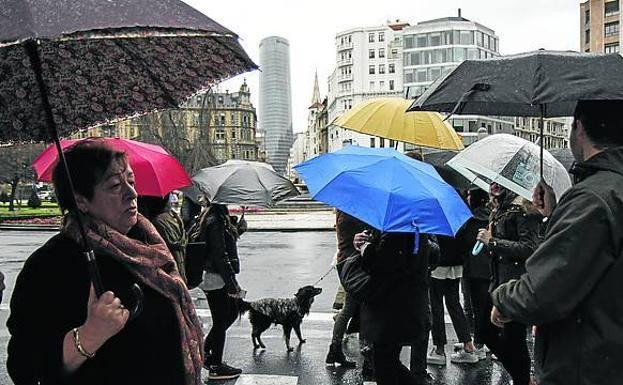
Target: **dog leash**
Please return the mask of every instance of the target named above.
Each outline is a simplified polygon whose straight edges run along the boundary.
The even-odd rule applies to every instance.
[[[337,268],[337,266],[355,257],[352,256],[350,257],[348,257],[339,262],[338,262],[334,265],[332,265],[330,269],[315,282],[312,286],[314,286],[320,282],[330,274],[333,270]]]

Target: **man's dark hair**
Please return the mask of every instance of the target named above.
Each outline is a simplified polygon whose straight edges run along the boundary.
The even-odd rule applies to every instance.
[[[574,119],[580,120],[589,138],[594,144],[598,148],[614,147],[623,145],[623,100],[587,100],[578,102],[574,114]]]
[[[107,144],[103,140],[94,138],[82,141],[64,151],[65,156],[73,183],[74,191],[89,200],[93,199],[94,188],[102,179],[105,173],[113,162],[119,160],[125,163],[128,161],[125,153],[114,149]],[[58,161],[53,172],[52,179],[54,184],[57,200],[62,211],[75,211],[77,208],[71,198],[72,193],[67,179],[65,169]]]
[[[169,201],[169,193],[165,197],[143,196],[138,196],[137,201],[138,211],[144,216],[151,221],[157,216],[162,213],[168,211]]]

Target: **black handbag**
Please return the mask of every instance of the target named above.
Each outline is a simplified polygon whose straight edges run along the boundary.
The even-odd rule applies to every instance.
[[[361,256],[357,251],[349,257],[337,265],[338,274],[342,285],[347,293],[352,296],[359,302],[366,302],[370,303],[379,301],[384,299],[385,294],[389,293],[396,283],[396,276],[392,275],[374,276],[364,269]]]
[[[185,269],[187,282],[187,286],[190,290],[196,287],[202,282],[203,277],[203,273],[205,266],[207,253],[205,242],[193,242],[186,245]]]

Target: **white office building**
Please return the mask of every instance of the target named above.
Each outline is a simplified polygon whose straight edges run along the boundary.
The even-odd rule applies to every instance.
[[[359,103],[370,98],[389,97],[403,97],[402,44],[402,31],[408,24],[397,21],[383,26],[355,28],[338,33],[335,38],[336,60],[335,68],[328,80],[328,122],[330,122]],[[335,151],[349,144],[355,144],[363,146],[382,147],[395,146],[394,142],[385,139],[362,134],[340,128],[330,126],[328,130],[328,151]]]

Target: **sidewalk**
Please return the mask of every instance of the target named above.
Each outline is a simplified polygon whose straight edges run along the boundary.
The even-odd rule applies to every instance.
[[[334,231],[335,215],[332,210],[327,210],[323,211],[303,212],[277,212],[249,213],[245,214],[245,219],[247,220],[249,232],[273,231]],[[30,224],[4,224],[0,223],[0,231],[5,230],[17,230],[22,231],[26,230],[39,231],[58,231],[58,226],[54,225]]]

